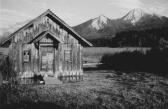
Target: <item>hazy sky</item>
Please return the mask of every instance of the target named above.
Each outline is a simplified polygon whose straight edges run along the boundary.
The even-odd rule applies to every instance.
[[[50,9],[58,16],[71,26],[73,26],[81,23],[92,18],[94,18],[100,15],[104,15],[110,18],[118,18],[123,16],[129,11],[132,9],[136,8],[140,8],[145,10],[146,11],[150,12],[154,12],[161,15],[168,16],[168,0],[0,0],[0,28],[9,27],[9,25],[13,25],[18,22],[21,22],[34,18],[48,9]]]

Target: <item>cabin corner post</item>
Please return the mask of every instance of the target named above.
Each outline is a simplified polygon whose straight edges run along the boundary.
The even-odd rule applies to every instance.
[[[41,75],[41,48],[39,43],[38,56],[38,71]]]
[[[19,48],[19,75],[23,73],[23,45],[24,44],[20,43]]]
[[[59,65],[59,57],[57,48],[54,46],[54,59],[53,68],[54,76],[57,77],[58,77]]]
[[[57,62],[54,62],[58,64],[55,65],[59,65],[57,67],[57,72],[56,70],[55,77],[57,78],[61,77],[63,72],[62,67],[62,43],[59,43],[58,46],[58,50],[56,55],[58,56],[55,56],[59,59],[57,59],[58,63]]]
[[[80,74],[82,77],[83,80],[83,48],[80,44]]]
[[[82,54],[82,47],[80,43],[78,46],[78,73],[80,74],[78,74],[81,80],[83,77],[83,68],[82,63],[83,65]]]

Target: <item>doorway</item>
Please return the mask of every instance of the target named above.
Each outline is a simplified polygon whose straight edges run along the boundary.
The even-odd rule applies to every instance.
[[[44,72],[45,72],[45,74],[53,76],[54,74],[54,47],[50,46],[42,46],[40,47],[41,55],[41,71]]]

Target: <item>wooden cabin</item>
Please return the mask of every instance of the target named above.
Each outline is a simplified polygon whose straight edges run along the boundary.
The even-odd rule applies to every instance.
[[[83,75],[82,62],[82,48],[86,46],[92,46],[92,44],[87,41],[78,34],[69,26],[62,20],[58,17],[51,11],[48,8],[48,10],[22,27],[13,33],[5,40],[1,43],[1,47],[9,47],[9,59],[12,60],[13,64],[14,71],[17,72],[17,77],[20,78],[27,78],[32,77],[35,75],[39,75],[52,76],[58,78],[58,77],[67,76],[78,76]]]

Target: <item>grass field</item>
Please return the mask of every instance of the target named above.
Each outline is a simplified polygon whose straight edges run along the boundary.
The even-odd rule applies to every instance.
[[[19,109],[35,109],[39,108],[39,109],[43,108],[58,109],[166,109],[168,106],[168,76],[163,76],[165,77],[155,75],[155,74],[143,72],[118,72],[110,70],[102,70],[96,71],[85,71],[84,77],[84,81],[79,82],[75,83],[68,83],[56,85],[41,85],[35,86],[32,85],[9,88],[5,87],[8,93],[8,104],[14,104],[12,105],[3,105],[8,108],[12,108],[14,106]]]
[[[102,57],[103,56],[108,54],[109,55],[113,55],[118,53],[127,52],[131,52],[138,51],[142,53],[145,53],[151,49],[149,48],[145,48],[135,47],[131,47],[117,48],[101,47],[87,47],[83,49],[83,53],[84,61],[98,63],[96,62],[100,62]]]

